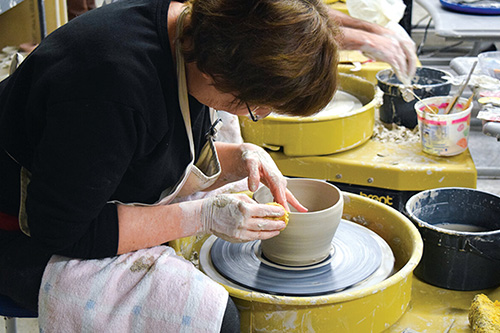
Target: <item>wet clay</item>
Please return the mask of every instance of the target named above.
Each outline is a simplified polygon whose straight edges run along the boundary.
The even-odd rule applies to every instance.
[[[326,107],[316,114],[315,113],[314,117],[328,117],[344,116],[362,108],[364,106],[359,99],[352,95],[346,92],[342,91],[337,91],[333,98]]]
[[[135,260],[130,269],[131,272],[139,272],[144,270],[148,270],[152,268],[154,263],[154,257],[152,256],[144,257],[146,256],[142,256]]]
[[[332,99],[327,105],[327,106],[317,113],[309,117],[303,117],[304,119],[313,118],[327,118],[342,117],[353,114],[357,112],[363,108],[363,104],[358,98],[351,94],[343,91],[338,90]],[[273,117],[291,117],[291,116],[275,114],[273,112]]]
[[[288,179],[288,188],[295,196],[309,211],[305,213],[300,213],[293,210],[290,213],[288,226],[277,236],[261,242],[262,252],[266,258],[275,263],[291,266],[299,266],[310,265],[322,261],[331,253],[331,243],[341,219],[343,207],[343,196],[338,188],[324,181],[309,179]],[[273,200],[268,187],[263,187],[254,194],[254,199],[258,202],[267,202]]]

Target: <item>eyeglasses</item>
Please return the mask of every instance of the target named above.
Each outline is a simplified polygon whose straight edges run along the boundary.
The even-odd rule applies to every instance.
[[[257,122],[259,120],[257,114],[256,116],[255,111],[260,107],[257,107],[252,111],[249,106],[248,103],[245,103],[249,113],[250,117],[253,122]]]

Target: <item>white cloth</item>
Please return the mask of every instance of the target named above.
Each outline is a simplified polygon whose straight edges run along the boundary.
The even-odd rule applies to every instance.
[[[41,332],[219,332],[228,298],[228,293],[223,287],[206,276],[198,270],[188,261],[176,255],[172,248],[165,246],[160,246],[110,258],[95,260],[85,260],[71,259],[60,256],[52,256],[43,276],[39,298],[39,326]]]
[[[218,131],[215,138],[217,142],[235,143],[239,143],[239,144],[243,143],[243,140],[239,123],[238,116],[232,114],[225,111],[217,111],[217,115],[222,121],[222,125]]]
[[[399,22],[403,17],[406,6],[402,0],[347,0],[346,3],[350,16],[359,19],[374,23],[385,27],[389,22]]]

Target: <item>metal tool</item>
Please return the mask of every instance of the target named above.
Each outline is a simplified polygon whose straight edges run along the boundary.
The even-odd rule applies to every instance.
[[[472,65],[472,66],[464,82],[462,83],[457,92],[453,97],[451,101],[447,107],[444,112],[444,114],[448,114],[453,108],[465,89],[468,83],[477,64],[476,60]]]

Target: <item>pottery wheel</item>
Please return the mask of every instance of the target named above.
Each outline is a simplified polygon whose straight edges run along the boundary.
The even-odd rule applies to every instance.
[[[232,243],[219,239],[215,240],[210,250],[210,258],[216,270],[226,278],[238,284],[257,291],[273,294],[288,296],[310,296],[326,294],[340,291],[353,286],[365,280],[378,269],[382,261],[382,250],[374,235],[378,236],[370,230],[353,222],[342,220],[332,242],[332,252],[323,262],[301,268],[279,265],[270,262],[262,257],[260,250],[260,241],[256,241],[244,243]]]

